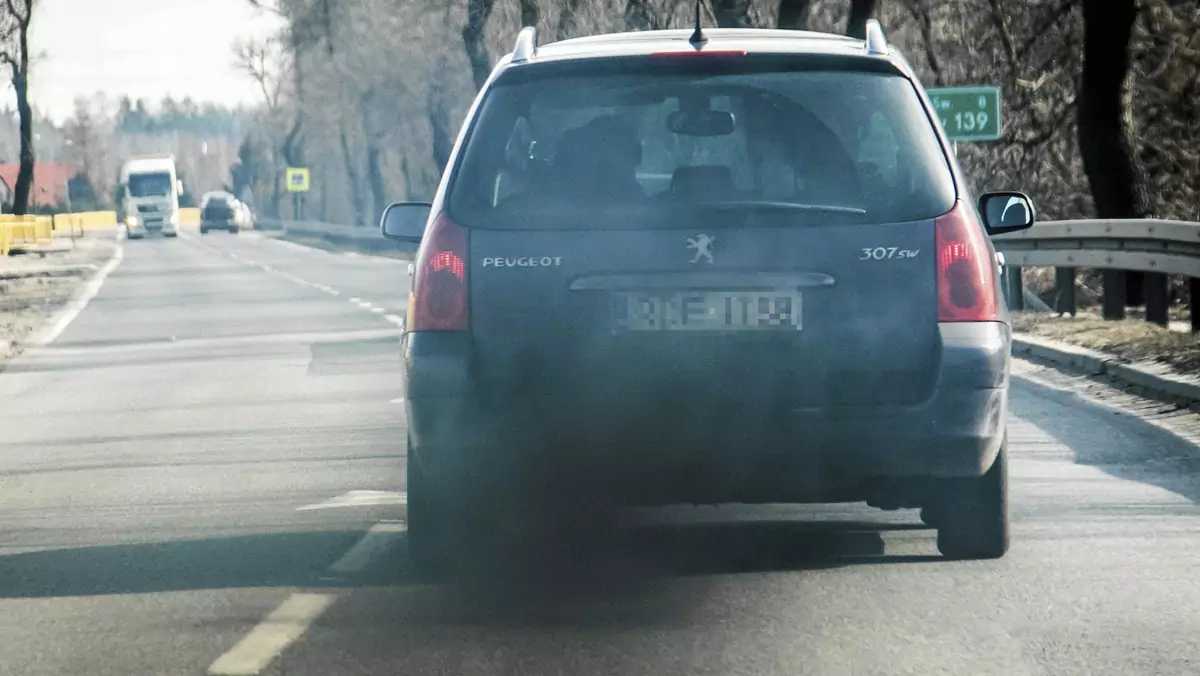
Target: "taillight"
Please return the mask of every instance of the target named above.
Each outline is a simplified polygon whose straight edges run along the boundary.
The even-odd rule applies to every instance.
[[[994,260],[984,232],[970,208],[960,200],[949,212],[935,219],[935,232],[938,285],[938,317],[941,322],[995,321],[1000,319],[997,298],[998,287]]]
[[[468,329],[467,258],[467,231],[440,213],[428,230],[417,256],[414,279],[414,306],[411,331],[438,330],[444,331],[463,330]]]

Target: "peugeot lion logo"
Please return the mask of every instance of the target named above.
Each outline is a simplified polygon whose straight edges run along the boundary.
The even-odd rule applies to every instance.
[[[710,264],[714,263],[712,252],[712,245],[715,241],[714,238],[706,234],[700,234],[695,237],[687,239],[687,248],[696,252],[690,262],[694,264],[699,262],[703,259]]]

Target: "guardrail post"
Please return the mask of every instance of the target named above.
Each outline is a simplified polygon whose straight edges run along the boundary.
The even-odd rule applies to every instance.
[[[1006,266],[1004,274],[1005,278],[1005,288],[1006,298],[1009,309],[1019,311],[1025,309],[1022,278],[1022,270],[1020,266]]]
[[[1056,288],[1055,311],[1060,314],[1068,314],[1074,317],[1077,312],[1076,291],[1075,287],[1076,273],[1075,268],[1055,268]]]
[[[1126,279],[1125,272],[1121,270],[1103,270],[1103,318],[1110,320],[1125,319],[1126,295]]]
[[[1165,273],[1147,272],[1143,276],[1142,291],[1145,303],[1146,315],[1146,320],[1164,327],[1169,325],[1169,290],[1168,277]]]
[[[1190,298],[1189,302],[1191,330],[1192,334],[1200,333],[1200,278],[1189,278],[1189,292]]]

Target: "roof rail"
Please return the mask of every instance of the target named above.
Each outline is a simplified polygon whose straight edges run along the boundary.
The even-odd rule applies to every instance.
[[[879,21],[875,19],[868,19],[865,25],[865,37],[864,44],[866,53],[872,55],[887,55],[889,48],[881,25]]]
[[[537,27],[529,26],[523,28],[519,32],[511,61],[514,63],[525,62],[535,57],[537,49]]]

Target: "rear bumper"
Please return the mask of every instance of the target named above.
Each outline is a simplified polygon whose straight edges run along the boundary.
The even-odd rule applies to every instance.
[[[481,405],[472,395],[469,364],[465,337],[410,335],[406,343],[407,405],[414,456],[432,482],[465,488],[509,488],[527,481],[541,486],[593,484],[609,492],[629,491],[652,500],[711,502],[830,501],[861,498],[846,494],[865,482],[982,476],[993,463],[1004,437],[1011,338],[1007,325],[998,324],[943,324],[941,366],[933,396],[918,406],[799,409],[780,414],[697,403],[684,394],[666,409],[671,415],[623,408],[618,401],[612,408],[576,407],[570,402],[512,402],[502,407]]]

